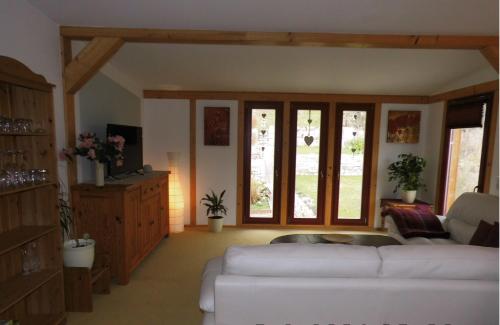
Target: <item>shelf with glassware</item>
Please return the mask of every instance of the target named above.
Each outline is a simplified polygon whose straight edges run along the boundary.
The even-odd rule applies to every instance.
[[[11,320],[26,324],[59,324],[65,321],[64,293],[61,250],[62,240],[58,215],[57,157],[55,147],[52,87],[42,76],[35,74],[20,62],[0,55],[0,258],[0,320]]]

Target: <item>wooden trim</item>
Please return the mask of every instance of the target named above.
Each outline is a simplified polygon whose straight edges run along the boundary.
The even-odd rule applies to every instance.
[[[87,40],[97,37],[117,37],[129,42],[143,42],[166,43],[253,45],[304,46],[333,47],[370,48],[399,48],[422,49],[481,49],[491,46],[498,46],[498,36],[434,35],[394,35],[319,33],[295,32],[262,32],[240,31],[194,30],[146,29],[61,26],[60,33],[65,37],[75,40]]]
[[[243,224],[280,224],[281,212],[281,186],[282,172],[281,168],[282,156],[282,147],[283,107],[283,102],[264,102],[246,101],[244,109],[244,158],[243,162],[244,182],[244,196],[243,201],[244,205],[243,220]],[[261,108],[274,109],[276,113],[275,122],[275,144],[274,163],[275,175],[273,189],[273,218],[250,218],[250,182],[251,176],[250,174],[251,138],[252,108]]]
[[[370,180],[369,201],[368,224],[369,227],[374,227],[375,223],[376,215],[375,215],[377,203],[376,199],[377,189],[378,164],[379,156],[380,135],[381,113],[382,110],[381,103],[376,103],[374,108],[373,119],[373,134],[371,158]]]
[[[283,116],[282,139],[282,176],[281,189],[288,189],[289,183],[289,156],[290,146],[289,148],[290,140],[290,102],[286,101],[284,104]],[[287,192],[284,190],[281,193],[281,204],[280,225],[287,225],[288,207],[288,197]]]
[[[244,107],[244,103],[241,99],[238,103],[238,128],[237,151],[237,216],[236,221],[238,226],[243,225],[243,211],[244,207],[243,203],[244,195],[244,172],[243,168],[244,154]]]
[[[334,101],[351,103],[372,103],[377,102],[407,104],[429,104],[429,96],[383,95],[363,95],[312,93],[265,92],[247,92],[225,91],[180,91],[158,90],[143,90],[143,97],[150,99],[203,99],[236,100],[267,101],[275,101],[320,102],[330,102]]]
[[[433,103],[443,101],[455,99],[486,93],[498,90],[499,86],[499,80],[495,80],[486,82],[466,87],[446,92],[433,95],[429,97],[429,103]]]
[[[491,178],[494,158],[495,146],[498,142],[499,138],[496,138],[496,132],[498,125],[498,116],[499,96],[499,92],[498,90],[494,93],[493,97],[491,113],[489,129],[487,136],[489,141],[488,144],[488,148],[486,152],[487,156],[486,161],[486,166],[484,175],[483,186],[483,190],[486,194],[490,192]]]
[[[334,150],[331,149],[326,151],[327,157],[326,176],[325,199],[324,209],[325,213],[324,224],[326,226],[331,226],[332,203],[333,191],[334,160]],[[327,148],[334,148],[335,138],[336,102],[329,102],[329,116],[328,127],[328,141]]]
[[[121,38],[95,37],[81,50],[73,60],[65,65],[64,72],[64,88],[67,93],[74,94],[89,80],[94,76],[97,72],[120,48],[124,42]],[[69,56],[65,55],[64,59],[66,60]]]
[[[192,99],[190,101],[189,127],[190,127],[190,166],[190,225],[197,225],[197,202],[196,179],[196,135],[197,137],[196,130],[197,115],[196,108],[196,100]]]
[[[374,118],[375,104],[363,104],[341,103],[337,103],[336,111],[336,115],[334,155],[334,162],[335,166],[334,173],[334,178],[332,204],[332,212],[331,216],[333,225],[360,225],[369,226],[369,210],[371,187],[371,177],[365,177],[372,174],[372,161],[374,122]],[[363,173],[361,209],[361,214],[360,219],[340,219],[338,215],[338,204],[340,197],[340,179],[342,135],[342,113],[345,111],[365,111],[367,115],[366,117],[365,136],[365,148],[363,168]]]
[[[494,69],[498,72],[499,72],[499,49],[498,45],[496,46],[489,46],[482,49],[481,48],[481,53]]]
[[[325,216],[324,211],[326,176],[328,133],[328,125],[329,119],[328,115],[329,107],[329,103],[316,103],[294,102],[290,104],[289,150],[288,161],[288,187],[283,192],[288,192],[288,198],[287,203],[288,207],[287,220],[287,224],[298,224],[302,225],[309,224],[317,224],[324,225]],[[321,111],[320,132],[319,159],[318,174],[318,182],[316,185],[318,189],[317,202],[317,216],[315,219],[303,218],[294,218],[294,212],[296,171],[296,154],[297,138],[296,134],[297,130],[297,115],[299,110],[306,110]]]

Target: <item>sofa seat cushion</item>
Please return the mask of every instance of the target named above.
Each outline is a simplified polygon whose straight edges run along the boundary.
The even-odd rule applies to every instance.
[[[231,275],[291,277],[336,277],[353,278],[362,277],[369,278],[378,276],[378,271],[381,264],[380,258],[375,247],[335,244],[274,244],[262,246],[233,246],[228,248],[224,256],[223,273]]]
[[[209,260],[205,266],[202,276],[202,280],[200,294],[199,306],[204,312],[213,313],[215,312],[215,280],[218,275],[222,273],[223,257],[216,257]]]
[[[431,244],[436,245],[456,245],[460,244],[452,239],[436,238],[431,238],[433,239],[429,239],[431,243]]]
[[[472,280],[494,280],[498,281],[498,249],[494,248],[464,245],[406,245],[404,246],[389,246],[379,247],[378,251],[382,259],[382,265],[380,273],[380,277],[387,278],[406,278],[429,279]]]

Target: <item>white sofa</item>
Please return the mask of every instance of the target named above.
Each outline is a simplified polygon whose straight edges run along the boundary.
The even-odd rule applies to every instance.
[[[314,325],[341,324],[360,325],[364,324],[417,325],[429,324],[476,325],[497,325],[499,320],[498,277],[498,248],[493,248],[465,245],[416,246],[406,245],[376,247],[332,244],[278,244],[265,246],[229,247],[224,256],[210,260],[204,269],[200,299],[200,307],[204,314],[203,325]]]
[[[438,216],[443,224],[443,228],[450,233],[450,239],[416,237],[407,239],[402,237],[390,214],[385,219],[388,230],[388,234],[404,244],[412,245],[435,244],[461,244],[468,245],[480,221],[483,220],[491,224],[499,221],[499,200],[498,196],[479,193],[464,193],[452,204],[446,216]]]

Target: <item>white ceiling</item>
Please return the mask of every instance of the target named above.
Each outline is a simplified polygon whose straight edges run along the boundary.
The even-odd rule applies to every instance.
[[[430,95],[450,83],[480,70],[489,69],[489,80],[496,79],[497,75],[478,51],[466,50],[424,50],[335,48],[256,46],[161,44],[142,44],[126,43],[112,59],[110,64],[128,76],[144,89],[250,91],[257,91],[373,94]]]
[[[487,70],[486,79],[491,80],[499,77],[478,51],[456,50],[355,49],[337,48],[165,44],[140,44],[126,43],[109,63],[143,88],[184,90],[318,92],[333,93],[429,95],[458,80],[482,70]],[[333,32],[342,33],[435,34],[498,34],[498,0],[209,0],[140,0],[28,0],[61,25],[198,29]]]
[[[431,34],[498,34],[498,0],[176,0],[28,0],[59,24],[68,25],[144,28],[211,29],[230,30],[327,32],[348,33]]]

